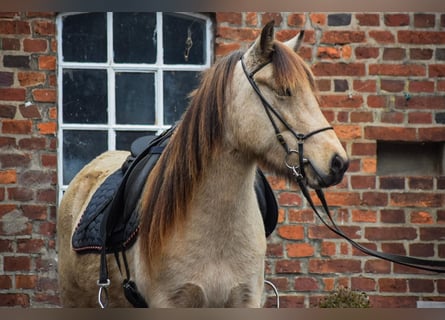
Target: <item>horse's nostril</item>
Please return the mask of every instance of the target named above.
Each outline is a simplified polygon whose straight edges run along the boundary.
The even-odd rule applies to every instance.
[[[349,161],[346,159],[344,159],[338,155],[335,155],[332,160],[331,166],[332,170],[335,174],[343,174],[347,169],[349,165]]]

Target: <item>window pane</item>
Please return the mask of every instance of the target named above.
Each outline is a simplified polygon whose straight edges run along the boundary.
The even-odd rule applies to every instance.
[[[164,64],[204,64],[205,60],[205,21],[197,18],[173,14],[164,14],[163,19]],[[189,35],[192,41],[192,45],[189,51],[188,59],[185,58],[186,50],[186,42]]]
[[[113,18],[113,29],[114,61],[124,63],[156,63],[156,44],[157,40],[156,35],[156,13],[114,13]]]
[[[107,74],[105,70],[85,70],[65,69],[63,72],[63,123],[99,123],[103,124],[107,122]]]
[[[125,150],[129,151],[131,145],[133,141],[140,137],[150,135],[154,135],[157,133],[153,131],[152,132],[148,131],[117,131],[116,134],[116,149],[119,150]]]
[[[98,131],[86,130],[82,131],[76,130],[63,130],[63,184],[69,184],[72,179],[83,167],[97,156],[108,149],[107,140],[107,131]]]
[[[120,124],[155,124],[155,98],[154,73],[116,73],[116,122]]]
[[[106,62],[107,58],[107,43],[106,20],[106,13],[90,13],[86,14],[77,14],[63,17],[62,42],[63,61],[88,62]]]
[[[189,102],[188,95],[198,85],[200,72],[184,71],[169,71],[164,73],[164,124],[174,124],[181,116],[187,107]]]

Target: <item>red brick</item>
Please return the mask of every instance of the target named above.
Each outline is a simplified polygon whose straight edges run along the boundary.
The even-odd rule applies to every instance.
[[[433,116],[431,112],[410,112],[408,115],[408,123],[413,124],[431,124],[433,121]]]
[[[393,206],[412,207],[416,207],[435,208],[443,206],[443,195],[441,194],[416,193],[410,192],[406,192],[404,193],[392,193],[390,197],[390,204]]]
[[[416,296],[403,296],[399,295],[395,296],[379,295],[374,296],[370,295],[369,297],[371,306],[374,308],[390,308],[388,307],[395,308],[416,308],[419,298]]]
[[[376,280],[372,278],[362,277],[355,277],[351,278],[351,289],[355,290],[364,291],[375,291],[376,289]]]
[[[410,19],[408,14],[385,14],[384,17],[384,21],[386,26],[405,26],[409,25]]]
[[[411,212],[410,222],[414,224],[430,224],[434,223],[434,220],[431,214],[427,212],[421,211]]]
[[[12,281],[10,276],[4,275],[0,275],[0,290],[5,289],[10,289],[12,286]]]
[[[291,243],[286,245],[286,250],[288,257],[292,258],[301,257],[310,257],[314,255],[314,248],[311,244],[305,243]]]
[[[381,222],[386,223],[398,223],[402,224],[406,222],[405,216],[405,212],[402,210],[393,210],[389,209],[387,210],[381,210],[381,216],[380,218]]]
[[[378,284],[381,292],[406,292],[407,290],[407,284],[405,279],[384,278],[378,280]]]
[[[387,261],[379,259],[367,260],[365,263],[364,271],[367,273],[388,274],[391,270],[391,263]]]
[[[236,41],[253,41],[259,36],[260,32],[258,29],[244,28],[239,28],[223,27],[223,26],[218,28],[218,32],[217,37],[219,37]]]
[[[250,26],[256,26],[258,23],[258,13],[256,12],[247,12],[246,15],[246,24]]]
[[[409,108],[412,109],[425,109],[429,110],[434,109],[443,110],[445,107],[445,96],[438,95],[436,96],[411,96],[408,102],[404,97],[397,97],[395,103],[396,107],[403,109]]]
[[[242,21],[242,14],[239,12],[217,12],[216,15],[216,22],[219,23],[224,23],[235,24],[240,25]]]
[[[280,257],[282,258],[284,253],[283,246],[281,243],[277,243],[271,244],[273,243],[268,243],[267,246],[266,256],[270,258],[271,257],[275,258]]]
[[[416,141],[416,129],[413,128],[397,127],[369,126],[365,127],[365,128],[365,133],[364,137],[367,139],[392,141],[394,140],[407,141]]]
[[[330,91],[331,89],[331,80],[323,79],[317,79],[316,81],[317,87],[319,91]],[[444,82],[444,89],[445,87],[445,80]]]
[[[289,222],[307,223],[311,223],[315,222],[315,216],[312,210],[310,209],[305,210],[299,209],[288,209],[288,218]]]
[[[356,48],[355,49],[355,55],[357,59],[370,59],[377,58],[379,55],[379,48],[373,47],[358,47]]]
[[[339,48],[331,47],[319,47],[317,53],[317,57],[323,59],[339,59],[341,56],[341,52]]]
[[[361,126],[355,125],[335,125],[334,130],[339,139],[349,140],[361,138],[362,136],[362,130]]]
[[[321,256],[334,256],[336,253],[336,244],[333,242],[331,242],[323,241],[321,245],[320,252]]]
[[[216,56],[224,56],[228,54],[233,51],[240,49],[240,44],[238,43],[216,43],[215,46],[215,52]]]
[[[32,92],[33,99],[38,102],[56,102],[57,98],[57,91],[54,89],[34,89]]]
[[[377,95],[379,96],[369,95],[367,99],[367,105],[372,108],[385,108],[387,105],[387,101],[385,96]]]
[[[408,187],[411,189],[417,189],[428,190],[432,190],[434,185],[434,182],[432,177],[410,177],[408,181]]]
[[[3,51],[4,50],[7,50],[16,51],[20,50],[20,41],[19,39],[3,38],[1,42]]]
[[[26,96],[25,97],[26,93],[25,89],[21,88],[0,88],[0,100],[7,101],[24,101]]]
[[[300,240],[304,239],[304,230],[303,226],[297,225],[284,225],[279,227],[278,226],[277,232],[279,236],[285,239],[298,240]]]
[[[390,80],[382,79],[380,83],[381,90],[384,90],[390,92],[402,92],[405,86],[405,82],[400,80]]]
[[[351,176],[351,184],[352,188],[357,189],[371,189],[375,188],[376,185],[375,178],[374,176]]]
[[[8,134],[30,134],[32,131],[32,121],[30,120],[3,120],[2,125],[2,132]]]
[[[433,50],[432,49],[424,48],[411,48],[410,51],[410,59],[428,60],[432,58],[433,52]]]
[[[412,240],[417,237],[417,233],[415,228],[403,227],[365,227],[365,238],[372,241],[379,240]]]
[[[365,32],[363,31],[325,31],[322,36],[322,37],[320,41],[321,43],[336,44],[342,44],[357,43],[364,42],[366,38],[365,36]]]
[[[355,16],[360,26],[379,26],[380,24],[380,18],[379,14],[369,14],[363,13],[361,14],[356,14]]]
[[[294,289],[298,291],[314,291],[319,290],[318,280],[317,278],[307,277],[297,277],[295,280]]]
[[[290,273],[292,274],[301,272],[301,265],[300,261],[296,260],[279,260],[276,262],[275,269],[276,273],[281,274]]]
[[[430,293],[434,291],[434,284],[433,280],[427,279],[408,279],[409,292],[419,292]]]
[[[312,24],[322,25],[326,25],[326,14],[318,13],[312,13],[311,12],[310,17]]]
[[[45,247],[45,241],[41,239],[26,239],[22,240],[18,240],[17,247],[17,252],[24,253],[38,253],[43,251],[41,250],[46,250]]]
[[[424,31],[399,30],[397,36],[398,34],[398,39],[399,43],[416,44],[445,44],[445,32]]]
[[[351,99],[348,95],[344,95],[340,94],[342,95],[324,95],[320,97],[320,106],[322,107],[343,108],[358,108],[362,106],[364,101],[363,102],[363,97],[360,95],[356,95],[351,97]]]
[[[445,77],[445,64],[431,64],[433,65],[429,65],[429,77]]]
[[[28,294],[16,293],[0,293],[0,306],[7,307],[19,306],[24,307],[29,307],[30,305],[30,299]]]
[[[354,80],[353,83],[353,88],[355,91],[362,92],[375,92],[376,90],[376,80]]]
[[[403,123],[405,120],[405,113],[400,112],[396,112],[392,111],[393,112],[385,112],[381,114],[381,121],[382,123],[399,124]]]
[[[24,39],[23,43],[25,52],[44,52],[46,51],[48,47],[47,42],[46,40],[38,39]]]
[[[38,63],[40,71],[41,70],[55,70],[56,66],[56,61],[57,61],[55,56],[40,56],[38,59]]]
[[[282,30],[278,30],[275,34],[275,38],[280,41],[286,41],[294,37],[298,34],[298,31],[290,29],[286,29]]]
[[[289,26],[296,27],[304,27],[306,19],[304,14],[297,14],[293,13],[295,14],[289,14],[287,21],[287,23]]]
[[[31,257],[29,256],[6,256],[2,259],[4,259],[4,271],[8,272],[21,271],[30,271],[31,265]]]
[[[0,184],[15,184],[17,181],[17,174],[15,169],[10,169],[12,170],[0,170]]]
[[[338,63],[320,62],[313,65],[312,69],[315,76],[365,76],[365,65],[361,63]]]
[[[409,245],[409,253],[411,256],[422,257],[433,257],[435,254],[434,244],[430,243],[415,243]]]
[[[430,93],[434,92],[434,83],[433,81],[423,80],[415,81],[417,80],[411,80],[409,83],[409,91],[414,93],[415,92],[425,92]]]
[[[314,225],[315,226],[310,226],[308,232],[308,238],[311,239],[341,239],[341,237],[327,228],[323,225],[318,226]],[[361,237],[357,234],[360,232],[360,227],[354,226],[342,226],[341,230],[350,238],[357,239]],[[338,218],[335,220],[339,220]]]
[[[388,197],[387,193],[369,191],[371,192],[364,192],[362,196],[362,200],[361,204],[363,205],[372,206],[386,206],[388,203]]]
[[[326,260],[324,259],[311,259],[309,262],[309,266],[308,271],[311,273],[346,273],[361,272],[361,260],[345,259]]]
[[[375,211],[369,210],[353,210],[352,213],[352,222],[363,222],[376,223],[377,221],[377,214]]]
[[[42,20],[38,20],[33,22],[33,26],[34,32],[38,35],[42,35],[47,36],[45,35],[51,36],[55,35],[55,25],[53,22],[49,21]]]
[[[36,275],[16,275],[16,288],[19,289],[33,289],[35,288],[37,283],[37,279],[38,279]]]
[[[301,205],[301,196],[298,194],[294,192],[283,192],[279,194],[277,198],[278,202],[281,206],[297,206]]]
[[[383,60],[403,60],[406,56],[406,50],[403,48],[384,48],[383,55]]]
[[[384,43],[386,44],[395,42],[395,36],[390,31],[372,30],[373,31],[369,31],[369,36],[374,39],[377,43]]]
[[[374,122],[374,114],[371,112],[356,112],[352,111],[354,112],[350,112],[350,118],[351,122],[356,123],[367,123]]]
[[[445,128],[443,127],[439,127],[435,128],[419,128],[418,131],[419,140],[424,141],[443,141],[443,140],[445,136]]]
[[[54,122],[44,122],[46,123],[41,123],[37,125],[40,134],[45,135],[55,135],[57,130],[57,124]]]
[[[413,64],[406,64],[402,65],[392,64],[371,64],[369,67],[369,75],[377,75],[400,76],[406,77],[411,76],[425,76],[426,74],[425,66],[421,65]]]
[[[20,105],[19,107],[20,113],[24,118],[31,119],[41,119],[42,117],[38,107],[35,105],[26,106],[24,105]]]
[[[281,24],[283,20],[282,14],[278,12],[266,12],[261,15],[261,21],[262,25],[266,25],[269,22],[273,20],[274,20],[275,24],[274,23],[275,27],[279,27]]]
[[[41,72],[18,72],[17,76],[20,84],[22,86],[35,86],[40,84],[44,84],[46,80],[46,76],[45,73]]]
[[[433,14],[427,14],[417,13],[415,14],[414,15],[414,26],[417,28],[431,28],[435,26],[435,15]]]

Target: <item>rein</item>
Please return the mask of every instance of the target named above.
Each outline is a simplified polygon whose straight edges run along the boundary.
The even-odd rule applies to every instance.
[[[322,189],[315,190],[317,196],[321,203],[325,213],[330,223],[319,213],[312,199],[306,183],[304,165],[307,164],[312,165],[308,159],[304,158],[303,153],[303,145],[305,140],[316,134],[324,131],[334,129],[331,127],[327,127],[316,130],[306,134],[296,133],[275,109],[270,105],[262,94],[253,77],[256,73],[268,64],[269,62],[260,65],[249,73],[241,56],[241,64],[244,72],[249,82],[261,101],[274,129],[278,140],[286,152],[285,164],[292,172],[305,198],[315,213],[325,226],[333,232],[348,241],[351,245],[365,254],[402,265],[432,272],[445,273],[445,260],[429,260],[382,252],[367,248],[356,242],[346,235],[338,226],[335,222],[331,214]],[[272,116],[272,114],[290,131],[297,140],[298,144],[298,150],[294,150],[289,148]],[[299,160],[299,164],[296,166],[289,163],[289,157],[293,154],[298,154]],[[322,181],[316,170],[314,170]]]

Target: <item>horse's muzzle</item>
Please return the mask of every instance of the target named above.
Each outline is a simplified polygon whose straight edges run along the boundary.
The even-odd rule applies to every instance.
[[[341,182],[345,173],[349,166],[349,158],[344,158],[337,154],[332,157],[330,169],[328,174],[323,174],[322,171],[317,169],[313,164],[309,162],[309,164],[313,170],[315,174],[318,185],[311,187],[324,188],[335,185]]]

